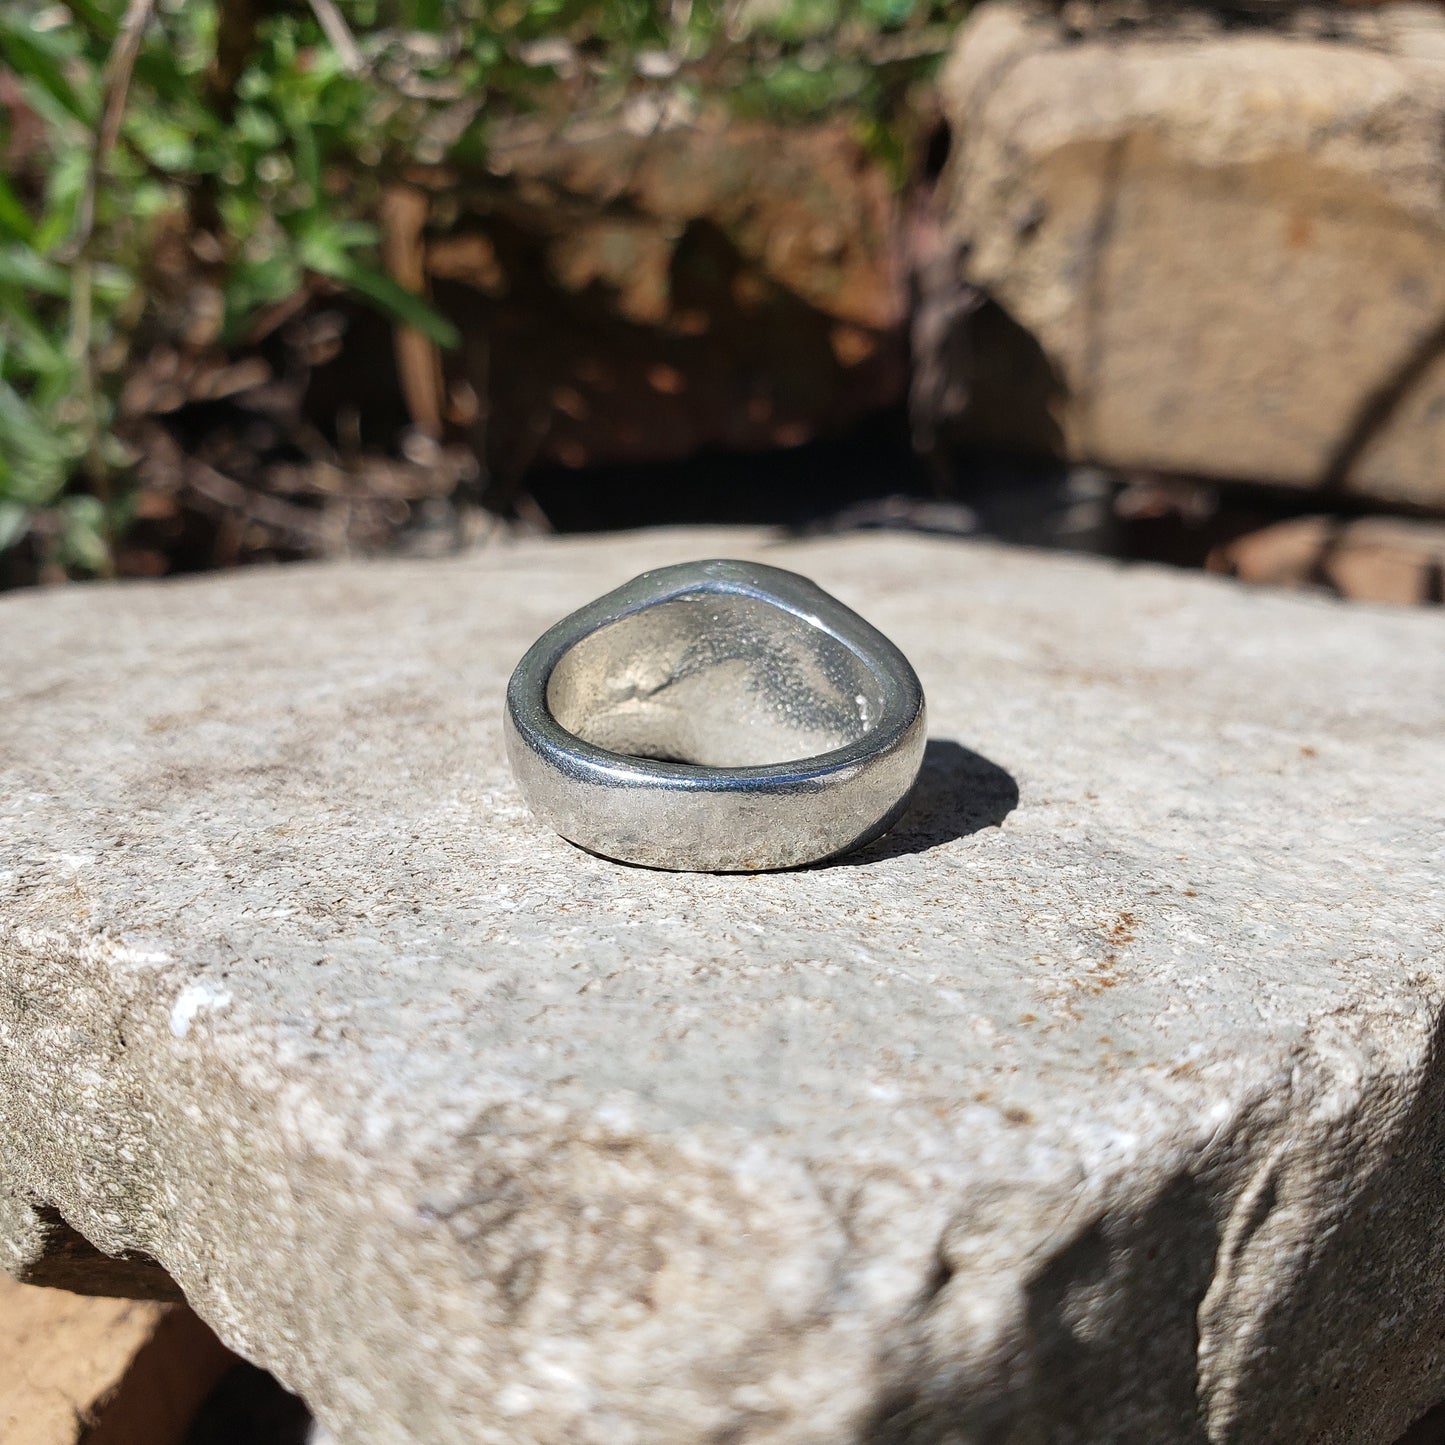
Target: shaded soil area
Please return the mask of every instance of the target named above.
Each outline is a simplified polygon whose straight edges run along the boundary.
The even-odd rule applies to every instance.
[[[119,576],[156,577],[241,565],[354,555],[443,555],[514,535],[715,523],[777,526],[802,535],[884,527],[970,536],[1211,570],[1278,585],[1322,587],[1343,596],[1403,603],[1439,603],[1445,596],[1445,532],[1435,523],[1375,518],[1350,498],[1075,465],[1048,455],[1047,441],[1032,455],[989,447],[987,418],[997,412],[998,386],[981,372],[973,394],[981,425],[945,440],[921,425],[902,395],[908,360],[900,349],[893,379],[874,380],[835,414],[799,393],[797,422],[729,431],[728,416],[769,391],[779,374],[763,365],[772,332],[751,335],[736,317],[716,338],[675,336],[608,318],[608,304],[575,304],[549,364],[543,333],[518,331],[486,393],[486,413],[452,415],[431,429],[417,425],[407,395],[406,350],[385,320],[320,287],[230,355],[157,346],[124,388],[120,433],[138,458],[132,518],[114,548]],[[0,554],[0,587],[49,581],[34,545]],[[500,303],[473,327],[494,349],[520,321]],[[831,351],[811,369],[826,372],[826,396],[846,396],[846,370]],[[481,404],[463,369],[446,382],[445,394]],[[808,307],[778,311],[769,310],[808,330]],[[814,339],[827,351],[829,329],[818,319]],[[631,342],[615,350],[619,324]],[[804,368],[795,343],[788,365]],[[632,435],[653,426],[645,445]]]
[[[183,1445],[322,1445],[306,1404],[290,1393],[268,1373],[248,1363],[238,1362],[223,1378],[198,1411]]]

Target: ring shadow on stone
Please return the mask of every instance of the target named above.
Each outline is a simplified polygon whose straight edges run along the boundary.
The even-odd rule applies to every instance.
[[[997,764],[950,739],[929,738],[920,771],[909,805],[901,819],[887,834],[852,853],[820,866],[863,865],[926,851],[1001,824],[1019,802],[1019,787],[1013,776]]]

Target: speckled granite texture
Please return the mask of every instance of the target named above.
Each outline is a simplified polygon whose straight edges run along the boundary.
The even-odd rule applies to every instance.
[[[26,1272],[25,1199],[55,1208],[96,1247],[157,1259],[225,1340],[302,1392],[339,1438],[361,1445],[566,1445],[1117,1442],[1386,1442],[1445,1391],[1438,1304],[1445,1279],[1445,867],[1445,634],[1440,617],[1249,592],[1212,579],[938,541],[874,536],[775,546],[755,534],[674,533],[517,546],[451,562],[302,568],[163,585],[94,586],[0,598],[0,1177],[10,1180],[11,1267]],[[916,805],[892,835],[837,866],[762,876],[673,875],[629,869],[577,851],[534,822],[513,789],[501,748],[501,695],[512,664],[549,622],[647,566],[731,553],[807,573],[899,642],[928,690],[931,741]]]

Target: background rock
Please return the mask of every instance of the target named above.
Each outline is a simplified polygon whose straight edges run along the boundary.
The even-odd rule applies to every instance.
[[[1317,36],[1221,30],[1198,10],[1172,22],[1145,10],[1130,31],[1105,25],[1106,11],[1065,9],[1070,22],[989,3],[967,22],[941,86],[955,144],[943,191],[947,227],[961,258],[945,289],[973,288],[981,302],[961,323],[981,335],[964,430],[989,441],[1058,446],[1074,457],[1171,473],[1309,487],[1427,508],[1445,502],[1445,192],[1445,20],[1434,7],[1400,7],[1377,16],[1315,11]],[[978,376],[1005,376],[1002,399],[979,392]],[[923,401],[936,407],[947,389],[940,384]]]
[[[905,389],[904,304],[889,179],[844,121],[793,128],[712,118],[668,123],[654,116],[651,128],[498,140],[483,176],[417,171],[417,186],[394,191],[388,215],[393,271],[430,280],[433,298],[466,339],[455,356],[433,356],[419,337],[404,338],[399,355],[413,417],[427,425],[459,428],[505,487],[535,463],[582,464],[673,459],[716,448],[747,450],[795,443],[848,428],[862,414],[898,402]],[[314,404],[327,409],[324,385]]]
[[[1288,586],[1326,586],[1348,599],[1405,605],[1445,601],[1445,528],[1441,524],[1400,519],[1367,518],[1350,521],[1326,517],[1305,517],[1246,534],[1215,550],[1209,558],[1210,569],[1239,577],[1245,581]]]
[[[82,1297],[63,1290],[28,1287],[0,1275],[0,1440],[15,1445],[180,1445],[201,1402],[235,1359],[185,1306]]]

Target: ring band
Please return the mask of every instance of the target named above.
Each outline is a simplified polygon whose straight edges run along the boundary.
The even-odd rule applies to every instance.
[[[644,573],[553,625],[525,654],[509,682],[504,733],[514,777],[531,809],[562,836],[603,857],[656,868],[690,871],[757,871],[792,867],[840,855],[883,834],[901,816],[922,762],[926,728],[923,689],[905,656],[875,628],[806,578],[774,567],[716,559]]]

